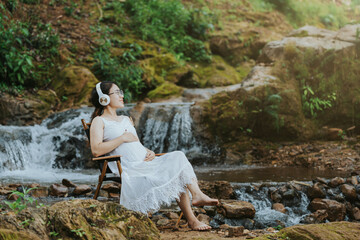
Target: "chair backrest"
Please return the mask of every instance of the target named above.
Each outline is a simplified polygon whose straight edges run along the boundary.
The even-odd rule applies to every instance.
[[[84,119],[81,119],[82,124],[87,137],[90,144],[90,131],[91,123],[87,123]],[[99,170],[102,171],[103,167],[103,162],[99,162]],[[108,168],[107,167],[106,173],[112,173],[110,169]]]

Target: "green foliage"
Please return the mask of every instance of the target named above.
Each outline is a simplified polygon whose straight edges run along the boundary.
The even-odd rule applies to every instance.
[[[70,231],[73,232],[74,232],[77,236],[82,237],[86,234],[84,230],[80,228],[81,229],[74,229]]]
[[[17,214],[26,208],[35,201],[34,200],[33,198],[28,196],[29,192],[37,188],[28,188],[30,189],[23,188],[23,192],[16,191],[12,191],[12,194],[9,196],[13,195],[17,195],[18,197],[18,199],[17,200],[13,202],[5,201],[4,202],[7,206]]]
[[[252,1],[249,1],[253,7],[255,11],[270,11],[275,9],[279,11],[284,14],[292,25],[296,28],[301,27],[305,25],[316,25],[321,23],[327,27],[333,28],[337,28],[341,27],[346,24],[349,20],[346,16],[346,10],[345,6],[338,6],[332,2],[328,2],[308,0],[304,0],[300,1],[296,0],[256,0]]]
[[[204,43],[198,39],[205,39],[207,30],[212,28],[212,24],[208,22],[210,21],[210,11],[202,10],[187,10],[179,0],[150,0],[134,0],[124,2],[124,8],[131,18],[131,29],[144,40],[150,40],[155,42],[182,56],[188,60],[205,61],[209,61],[210,57],[207,52]]]
[[[18,4],[18,0],[9,0],[7,1],[6,1],[5,5],[7,9],[11,12],[12,12],[17,8]]]
[[[40,22],[36,24],[28,23],[12,20],[6,9],[0,3],[0,90],[5,91],[20,91],[26,87],[41,87],[50,81],[50,75],[49,71],[54,65],[54,56],[58,55],[59,38],[52,28],[50,24],[44,24]]]
[[[66,6],[63,8],[65,12],[66,17],[67,16],[72,16],[74,12],[78,6],[78,4],[72,1],[71,1],[69,6]]]
[[[142,50],[141,46],[135,43],[127,46],[121,46],[128,49],[120,56],[116,57],[111,55],[111,48],[115,45],[120,43],[112,41],[110,37],[109,30],[106,30],[102,36],[102,39],[94,54],[95,63],[92,68],[96,76],[103,81],[112,81],[116,83],[120,88],[124,90],[125,98],[130,101],[132,98],[137,96],[141,94],[142,90],[145,86],[142,80],[143,70],[136,62],[138,57],[140,57]]]
[[[256,97],[251,97],[253,101],[254,99],[255,105],[255,107],[251,109],[250,115],[251,114],[260,115],[263,117],[256,117],[253,119],[262,119],[259,121],[262,121],[267,118],[270,118],[273,125],[277,132],[279,132],[280,128],[284,125],[282,117],[281,119],[278,114],[279,106],[282,100],[282,98],[279,93],[273,93],[268,89],[266,89],[266,96],[263,101]],[[256,123],[257,122],[252,123],[255,125]]]
[[[37,4],[41,1],[39,0],[19,0],[22,2],[28,4]]]
[[[332,108],[332,103],[336,101],[336,93],[332,93],[328,95],[327,96],[326,98],[322,98],[316,97],[315,93],[314,92],[311,88],[310,86],[304,86],[303,88],[303,92],[302,99],[303,105],[302,105],[304,113],[309,117],[310,116],[314,118],[317,116],[317,112],[320,112],[328,108]]]

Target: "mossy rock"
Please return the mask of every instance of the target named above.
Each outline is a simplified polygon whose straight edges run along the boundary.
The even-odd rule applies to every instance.
[[[8,229],[0,229],[0,239],[3,240],[43,240],[34,234],[27,232],[20,232]]]
[[[167,99],[171,97],[176,97],[181,95],[183,91],[183,88],[176,85],[176,84],[166,81],[153,90],[149,92],[147,96],[151,99],[153,100],[162,99]]]
[[[158,86],[163,83],[168,72],[180,66],[173,54],[167,53],[165,54],[158,54],[155,56],[141,61],[141,65],[142,67],[145,71],[145,77],[144,77],[147,84],[150,85]]]
[[[275,234],[269,234],[253,239],[256,240],[280,239],[303,240],[334,240],[341,239],[348,240],[359,239],[360,231],[360,223],[350,222],[331,222],[329,223],[321,224],[301,225],[297,225],[283,229],[279,232]]]
[[[66,68],[61,71],[56,79],[52,84],[52,86],[58,97],[63,101],[64,101],[63,106],[65,107],[78,106],[82,104],[88,104],[88,99],[90,94],[92,90],[95,86],[98,81],[97,79],[90,70],[84,67],[76,66],[71,66]]]
[[[178,83],[180,85],[186,87],[196,87],[203,88],[208,87],[225,86],[234,84],[238,83],[242,81],[241,77],[247,75],[247,71],[250,71],[250,69],[241,69],[244,71],[241,74],[238,72],[231,66],[224,61],[222,57],[214,55],[212,59],[211,63],[193,63],[191,71],[187,76],[182,78]]]
[[[57,233],[56,239],[62,239],[66,240],[77,239],[102,239],[106,240],[117,239],[142,239],[146,240],[155,239],[159,239],[159,232],[154,223],[144,214],[128,210],[121,206],[117,203],[101,202],[91,199],[85,200],[74,200],[58,202],[50,206],[46,206],[42,208],[28,208],[17,214],[12,213],[0,215],[0,239],[22,239],[27,240],[33,239],[35,240],[52,239],[51,233]],[[22,225],[25,219],[29,219],[28,226]]]

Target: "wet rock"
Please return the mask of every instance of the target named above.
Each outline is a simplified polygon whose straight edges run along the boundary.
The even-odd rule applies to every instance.
[[[343,184],[341,187],[341,190],[344,195],[346,198],[347,199],[351,201],[355,200],[357,198],[356,189],[352,186],[347,184]]]
[[[303,223],[310,224],[323,223],[327,219],[328,215],[326,210],[318,210],[306,216],[301,222]]]
[[[88,185],[79,185],[77,186],[76,186],[73,192],[74,195],[83,195],[91,192],[92,190],[90,186]]]
[[[48,188],[46,187],[37,187],[37,188],[33,190],[30,192],[32,197],[38,197],[36,198],[43,197],[47,197],[48,195]]]
[[[255,210],[254,206],[250,203],[249,202],[232,200],[221,200],[221,204],[219,208],[220,213],[224,215],[225,217],[230,218],[238,218],[236,219],[245,218],[253,218],[255,214]]]
[[[319,198],[323,198],[326,197],[326,193],[325,189],[322,184],[318,182],[319,183],[316,183],[311,187],[308,188],[307,193],[308,197],[311,199]]]
[[[199,214],[197,217],[197,219],[201,222],[205,223],[205,224],[209,225],[210,219],[211,218],[207,215],[203,214]]]
[[[165,214],[167,218],[172,219],[178,219],[179,217],[180,216],[176,213],[172,212],[169,212]]]
[[[213,198],[222,199],[235,199],[235,196],[234,191],[230,183],[226,181],[216,181],[212,182],[204,181],[198,181],[200,189],[206,194],[211,197]]]
[[[323,199],[320,201],[326,205],[325,210],[327,211],[329,221],[340,221],[344,220],[346,212],[346,210],[345,205],[334,200],[327,199]],[[325,209],[323,207],[319,208],[317,210],[321,209]]]
[[[360,209],[358,207],[354,207],[352,210],[351,215],[354,220],[359,221],[360,219]]]
[[[118,193],[116,193],[108,192],[108,198],[120,198],[120,194]]]
[[[280,193],[276,192],[274,193],[270,195],[272,196],[270,196],[273,202],[276,203],[280,203],[282,199],[282,195],[281,197]]]
[[[295,198],[295,191],[292,189],[287,190],[286,192],[284,192],[282,197],[284,198],[282,199],[290,200]]]
[[[327,185],[329,181],[327,179],[319,177],[315,177],[317,178],[315,180],[320,183],[326,185]]]
[[[76,184],[75,184],[69,180],[67,179],[62,179],[62,184],[67,187],[71,187],[75,188],[76,186]]]
[[[351,179],[351,184],[355,185],[354,186],[358,185],[358,177],[356,176],[352,176]]]
[[[215,216],[217,207],[215,206],[204,206],[204,210],[205,210],[207,215],[212,217]]]
[[[331,179],[328,185],[331,187],[336,187],[340,185],[345,183],[345,180],[343,178],[339,177],[334,177],[336,178]]]
[[[286,210],[283,204],[279,203],[275,203],[272,205],[272,209],[273,209],[282,213],[286,213]]]
[[[93,167],[94,161],[89,161],[91,158],[91,154],[90,149],[87,145],[86,141],[79,139],[75,137],[69,137],[69,138],[59,143],[57,149],[56,148],[57,153],[56,157],[52,166],[54,168],[62,168],[69,169],[82,168],[86,168]],[[59,141],[58,139],[54,139],[55,142]],[[81,157],[82,156],[79,160],[79,153]]]
[[[51,196],[62,197],[66,197],[68,194],[68,188],[65,186],[61,184],[52,184],[49,188],[49,193]]]
[[[113,183],[110,183],[103,185],[101,189],[106,191],[108,192],[115,193],[119,193],[121,190],[121,184],[116,182],[111,182]]]
[[[36,183],[31,183],[33,184],[28,185],[28,188],[36,188],[40,187],[40,184]]]
[[[228,230],[228,234],[226,234],[228,238],[229,237],[238,237],[242,236],[244,231],[244,227],[242,226],[231,226],[226,230]]]

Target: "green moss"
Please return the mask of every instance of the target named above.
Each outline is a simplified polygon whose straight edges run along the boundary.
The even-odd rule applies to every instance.
[[[183,90],[183,88],[178,86],[173,83],[165,81],[164,83],[163,83],[155,89],[151,91],[148,93],[148,97],[153,100],[156,99],[164,99],[176,96],[180,96],[182,94]]]
[[[194,81],[193,86],[190,86],[186,84],[180,84],[189,87],[199,87],[203,88],[205,87],[224,86],[238,83],[242,81],[242,76],[248,73],[248,69],[241,69],[241,73],[237,72],[233,67],[229,65],[224,61],[222,57],[218,56],[213,56],[212,62],[208,64],[204,63],[194,63],[192,70],[196,76],[197,82]]]

